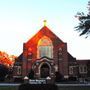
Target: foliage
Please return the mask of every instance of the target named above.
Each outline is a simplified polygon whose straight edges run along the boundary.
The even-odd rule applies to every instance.
[[[86,15],[82,12],[78,12],[75,17],[78,18],[78,19],[80,22],[78,26],[76,27],[75,27],[77,31],[81,32],[80,35],[80,36],[85,35],[86,35],[86,39],[89,35],[90,33],[90,2],[88,2],[89,13]]]
[[[20,85],[18,90],[58,90],[58,89],[57,85],[53,84],[22,84]],[[62,89],[61,88],[61,90],[62,90]]]
[[[6,75],[8,74],[9,68],[2,64],[0,64],[0,81],[4,81]]]
[[[55,75],[56,76],[55,81],[58,82],[62,81],[63,79],[63,75],[58,72],[56,72]]]
[[[10,56],[5,52],[0,51],[0,64],[2,64],[6,66],[12,66],[16,57],[13,55]]]
[[[34,79],[34,71],[31,69],[28,75],[29,79]]]
[[[11,78],[12,72],[12,67],[14,63],[16,57],[13,55],[10,56],[5,52],[0,51],[0,81],[4,81],[5,77],[9,79]]]

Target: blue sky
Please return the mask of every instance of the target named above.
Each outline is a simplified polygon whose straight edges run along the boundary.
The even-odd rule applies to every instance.
[[[5,51],[10,54],[19,55],[22,51],[24,41],[25,42],[29,39],[43,27],[43,20],[46,19],[47,21],[47,26],[61,39],[65,42],[67,42],[68,47],[68,51],[75,57],[79,59],[90,59],[90,49],[89,51],[90,43],[90,38],[86,39],[83,37],[79,37],[77,32],[74,31],[74,27],[78,24],[78,20],[74,17],[75,15],[78,11],[82,12],[82,11],[86,13],[87,15],[87,6],[88,0],[0,0],[0,50]]]

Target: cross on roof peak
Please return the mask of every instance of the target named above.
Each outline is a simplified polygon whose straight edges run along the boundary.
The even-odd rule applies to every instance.
[[[47,20],[42,21],[44,22],[44,26],[48,25],[47,24]]]

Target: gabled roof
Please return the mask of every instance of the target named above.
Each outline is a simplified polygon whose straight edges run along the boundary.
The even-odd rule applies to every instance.
[[[16,62],[21,62],[23,57],[23,53],[21,53],[16,60]]]
[[[47,26],[45,26],[41,28],[38,33],[37,33],[25,43],[25,47],[30,47],[28,46],[35,48],[34,45],[37,46],[38,42],[43,36],[47,36],[48,37],[53,41],[53,45],[56,45],[57,46],[64,43],[61,39],[54,34]],[[76,62],[76,58],[72,58],[74,57],[72,56],[68,53],[68,58],[69,62]],[[23,57],[22,53],[18,58],[20,60],[22,60],[22,55]]]
[[[72,65],[70,66],[74,65],[73,66],[78,64],[77,63],[76,57],[75,59],[69,52],[68,55],[68,61],[69,65]]]
[[[37,41],[44,36],[50,37],[50,39],[56,43],[54,44],[63,43],[63,41],[58,38],[47,26],[45,26],[41,28],[38,33],[35,34],[31,39],[26,42],[26,46],[28,47],[28,45],[33,45],[31,44],[35,45],[39,42]],[[56,41],[54,41],[54,40],[55,40]]]
[[[74,58],[69,52],[68,55],[68,61],[71,62],[76,62],[76,58]]]

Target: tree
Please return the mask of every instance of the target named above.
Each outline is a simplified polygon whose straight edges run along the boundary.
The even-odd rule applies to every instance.
[[[29,79],[34,79],[34,73],[33,69],[31,69],[28,75]]]
[[[12,68],[15,61],[15,58],[17,58],[13,55],[9,55],[5,52],[0,51],[0,81],[3,81],[7,75],[7,78],[10,78],[12,74],[12,69],[14,68]]]
[[[0,51],[0,64],[2,64],[9,67],[13,65],[15,61],[15,58],[17,58],[13,55],[9,55],[5,52]]]
[[[63,79],[63,75],[59,72],[55,72],[55,77],[56,75],[55,81],[58,82],[62,81]]]
[[[0,64],[0,81],[4,81],[5,80],[5,76],[8,74],[9,68],[2,64]]]
[[[80,22],[78,26],[76,27],[75,27],[77,31],[82,32],[80,34],[80,36],[85,35],[86,35],[86,39],[89,35],[90,33],[90,0],[88,3],[88,11],[89,11],[87,15],[86,15],[82,12],[78,12],[75,17],[78,18],[78,19]]]

